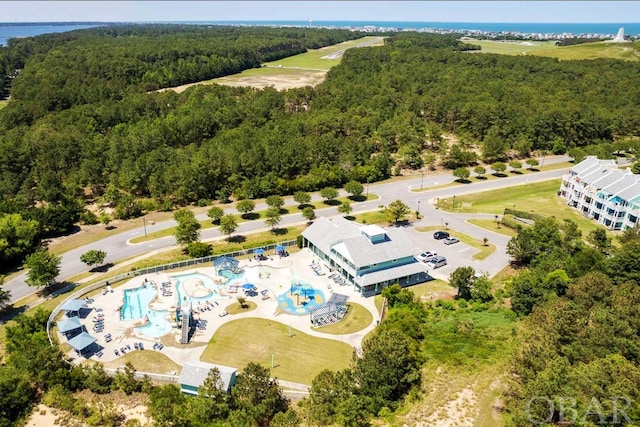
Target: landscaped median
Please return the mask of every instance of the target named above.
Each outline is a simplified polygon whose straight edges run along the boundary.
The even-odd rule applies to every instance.
[[[299,213],[303,210],[299,208],[310,207],[316,210],[329,208],[338,206],[344,202],[357,203],[361,203],[370,200],[378,199],[380,197],[375,194],[367,194],[360,200],[355,201],[347,197],[341,197],[337,198],[332,201],[317,201],[298,206],[299,205],[289,205],[282,208],[280,213],[283,215]],[[129,242],[133,244],[140,243],[165,237],[174,236],[177,227],[171,227],[149,233],[145,236],[140,236],[130,239]],[[252,212],[244,216],[240,214],[235,214],[238,224],[249,221],[265,219],[267,210],[261,210]],[[210,219],[199,221],[202,230],[219,227]]]
[[[428,226],[426,227],[416,227],[416,231],[423,232],[430,232],[438,230],[445,230],[449,233],[451,237],[456,237],[462,242],[479,250],[471,257],[477,260],[484,260],[498,248],[493,244],[487,241],[486,245],[483,241],[447,227],[437,226]]]

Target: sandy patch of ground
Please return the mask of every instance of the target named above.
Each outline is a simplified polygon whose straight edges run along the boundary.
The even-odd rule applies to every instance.
[[[470,388],[465,388],[458,393],[456,397],[448,402],[438,410],[422,420],[418,421],[413,425],[416,427],[473,427],[475,416],[477,402],[477,398],[474,392]]]
[[[253,87],[261,89],[268,87],[272,87],[279,91],[294,88],[298,88],[308,86],[315,86],[322,82],[326,76],[326,72],[303,72],[305,73],[266,75],[262,76],[258,75],[242,77],[229,77],[218,79],[217,83],[230,86],[239,87]]]
[[[252,87],[262,89],[268,87],[272,87],[279,91],[294,88],[298,88],[308,86],[315,86],[322,82],[326,76],[326,72],[322,71],[316,71],[302,72],[292,74],[275,74],[244,76],[240,77],[239,75],[223,77],[215,80],[215,82],[211,81],[191,83],[175,87],[161,89],[157,92],[162,92],[168,90],[172,90],[178,93],[185,91],[189,87],[200,84],[217,84],[238,87]]]
[[[151,420],[147,417],[146,395],[140,394],[134,394],[128,396],[121,392],[114,392],[104,395],[96,395],[87,391],[82,391],[75,396],[84,400],[88,406],[98,405],[108,410],[110,408],[123,417],[121,421],[120,425],[124,425],[131,420],[137,420],[140,426],[144,426],[151,425]],[[39,404],[35,409],[25,424],[26,427],[48,427],[52,426],[83,427],[88,425],[82,420],[77,418],[68,412]]]

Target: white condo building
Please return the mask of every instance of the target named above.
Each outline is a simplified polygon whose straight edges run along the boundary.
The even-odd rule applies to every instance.
[[[610,230],[623,230],[634,226],[640,215],[640,175],[632,173],[628,168],[620,170],[614,160],[601,160],[594,156],[588,156],[587,158],[570,169],[570,173],[563,176],[559,193],[566,200],[568,205],[577,209],[586,216],[602,224]]]

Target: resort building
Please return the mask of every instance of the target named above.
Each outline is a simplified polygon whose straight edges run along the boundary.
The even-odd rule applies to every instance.
[[[415,259],[413,246],[405,231],[400,228],[385,228],[375,225],[363,225],[349,221],[340,216],[330,218],[320,217],[302,233],[303,239],[303,246],[307,247],[327,265],[330,270],[339,273],[347,284],[354,286],[364,297],[380,293],[384,288],[397,283],[404,287],[424,282],[431,279],[426,272],[426,267]]]
[[[197,395],[199,387],[203,384],[211,369],[218,368],[220,379],[220,389],[229,393],[236,380],[237,369],[235,368],[196,361],[185,363],[180,374],[178,381],[182,392],[188,394]]]
[[[619,169],[615,160],[601,160],[594,156],[590,156],[570,169],[570,173],[563,176],[559,194],[566,200],[568,205],[577,209],[585,216],[594,220],[611,230],[622,230],[632,227],[637,223],[640,212],[640,175],[634,174],[628,169]]]

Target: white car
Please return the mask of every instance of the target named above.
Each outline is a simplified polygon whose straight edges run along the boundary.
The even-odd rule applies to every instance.
[[[228,312],[225,311],[227,310],[223,311],[219,314],[219,317],[224,317],[228,315]]]
[[[415,256],[416,259],[421,262],[426,262],[424,263],[431,261],[435,256],[436,258],[437,254],[438,253],[430,251],[426,251]]]

